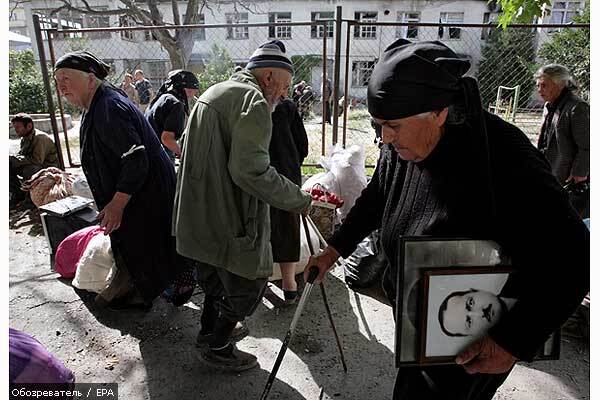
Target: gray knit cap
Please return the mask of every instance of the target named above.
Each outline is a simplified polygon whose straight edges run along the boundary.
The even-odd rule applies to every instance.
[[[272,40],[258,47],[251,57],[245,68],[249,70],[257,68],[265,68],[265,67],[286,69],[293,74],[293,68],[291,60],[285,55],[286,50],[284,44],[278,40]]]

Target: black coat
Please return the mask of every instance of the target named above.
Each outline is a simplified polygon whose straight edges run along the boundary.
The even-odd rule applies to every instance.
[[[301,186],[301,166],[308,153],[308,138],[303,123],[296,106],[291,100],[284,100],[276,108],[272,115],[272,134],[269,151],[271,165],[281,174],[296,184]],[[271,207],[271,240],[274,262],[295,262],[299,260],[300,246],[299,215]]]
[[[88,111],[83,114],[80,132],[81,156],[82,167],[97,205],[100,211],[110,202],[117,191],[132,195],[125,209],[120,228],[111,234],[111,245],[119,268],[127,268],[135,284],[146,300],[151,300],[159,294],[173,276],[175,251],[174,240],[170,233],[175,184],[175,169],[159,142],[157,136],[144,116],[138,109],[123,93],[103,84],[97,89]]]
[[[399,237],[405,235],[428,235],[444,237],[469,237],[495,240],[510,256],[517,272],[513,275],[519,292],[518,303],[488,332],[497,343],[519,359],[530,361],[549,336],[567,320],[589,290],[589,232],[570,204],[566,195],[551,172],[548,162],[519,129],[495,116],[485,112],[485,122],[487,126],[494,202],[497,215],[492,219],[478,214],[476,202],[483,201],[475,189],[482,186],[471,178],[478,165],[474,165],[474,149],[463,128],[448,126],[439,143],[427,159],[418,163],[402,161],[390,146],[384,146],[374,176],[353,207],[339,232],[328,242],[346,258],[365,236],[374,229],[381,228],[382,246],[391,264],[388,281],[394,287],[397,268],[396,251]]]

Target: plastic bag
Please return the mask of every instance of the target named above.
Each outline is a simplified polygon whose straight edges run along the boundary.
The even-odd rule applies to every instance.
[[[378,246],[379,238],[379,232],[375,231],[368,236],[357,246],[357,248],[349,257],[345,259],[344,268],[345,282],[352,288],[363,288],[371,286],[378,283],[381,278],[384,271],[387,266],[387,260],[382,250],[380,252]]]

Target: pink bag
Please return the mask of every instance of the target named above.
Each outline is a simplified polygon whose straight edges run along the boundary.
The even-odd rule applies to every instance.
[[[75,232],[64,239],[58,246],[55,257],[55,271],[65,278],[73,278],[75,275],[78,263],[92,238],[99,234],[103,234],[105,228],[101,228],[98,226],[90,226]]]

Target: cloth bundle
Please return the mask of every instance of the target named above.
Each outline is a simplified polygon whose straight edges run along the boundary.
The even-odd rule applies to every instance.
[[[48,167],[36,173],[27,181],[23,185],[23,190],[29,191],[32,202],[38,207],[69,196],[73,195],[72,187],[76,177],[72,174],[54,167]]]

